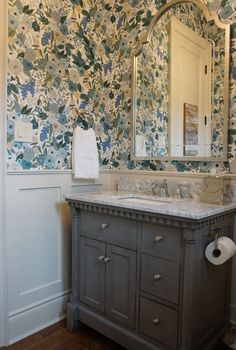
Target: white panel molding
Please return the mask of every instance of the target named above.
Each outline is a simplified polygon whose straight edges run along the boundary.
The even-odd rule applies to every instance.
[[[9,336],[10,340],[9,343],[12,344],[40,330],[65,318],[66,309],[66,305],[68,301],[70,291],[66,291],[62,293],[53,296],[33,305],[30,305],[26,308],[19,309],[14,312],[9,314]]]
[[[15,213],[15,220],[8,224],[10,240],[9,245],[10,252],[9,271],[9,280],[12,286],[9,298],[10,311],[18,305],[22,306],[32,302],[36,299],[44,298],[51,293],[54,294],[61,290],[64,280],[64,273],[63,260],[63,255],[68,253],[62,248],[63,236],[63,232],[61,222],[60,213],[56,205],[62,201],[62,190],[61,185],[57,184],[50,186],[42,185],[38,183],[36,188],[30,185],[28,180],[27,187],[19,186],[15,193],[12,193],[16,204],[10,202],[7,206],[8,220],[9,220],[13,210]],[[20,275],[21,279],[15,279],[14,276]]]
[[[24,297],[33,293],[35,293],[43,289],[49,288],[59,284],[62,282],[62,279],[58,279],[56,280],[46,284],[43,284],[35,288],[24,291],[19,293],[20,298],[21,297]],[[9,316],[11,314],[10,312]]]
[[[13,343],[65,317],[65,306],[68,298],[70,287],[71,218],[71,214],[69,206],[64,200],[65,195],[72,192],[97,191],[103,185],[87,181],[75,181],[69,172],[60,172],[42,173],[36,173],[6,174],[6,185],[8,196],[6,208],[8,246],[9,253],[8,260],[8,270],[9,308],[8,312],[9,342]]]
[[[72,174],[72,170],[70,169],[59,169],[61,170],[56,169],[52,170],[7,170],[7,175],[24,175],[22,176],[29,175],[49,175]]]
[[[30,304],[25,307],[20,308],[9,313],[8,316],[10,320],[17,318],[17,317],[22,315],[27,314],[32,311],[39,309],[39,308],[51,303],[52,302],[57,299],[59,299],[63,297],[68,297],[70,292],[71,292],[71,289],[70,289],[54,295],[52,295],[47,298],[45,298],[34,303]]]
[[[150,176],[158,176],[163,177],[163,176],[195,178],[202,178],[210,175],[207,173],[198,173],[170,171],[160,171],[138,170],[130,170],[125,167],[125,165],[121,165],[120,169],[110,169],[100,168],[99,171],[100,174],[113,174],[122,175],[120,174],[143,176],[149,175]],[[79,182],[80,184],[87,183],[95,183],[100,180],[92,180],[74,179],[71,169],[66,169],[58,170],[19,170],[13,171],[8,170],[6,175],[54,175],[59,174],[57,175],[64,174],[71,175],[72,181]],[[230,174],[225,174],[225,176],[235,177],[236,179],[236,174]]]
[[[8,22],[7,5],[7,1],[0,1],[0,11],[1,15],[0,28],[0,347],[8,344],[7,312],[7,287],[6,264],[6,245],[5,222],[5,202],[6,196],[5,189],[6,155],[5,157],[6,143],[6,120],[7,78],[6,79],[7,71],[7,49],[8,45],[7,36],[7,26]]]
[[[187,172],[167,171],[163,171],[141,170],[134,170],[136,169],[131,170],[127,169],[125,165],[121,165],[120,169],[110,169],[100,168],[99,171],[102,174],[119,174],[136,175],[140,176],[144,175],[157,176],[172,176],[179,177],[200,178],[204,177],[209,176],[209,173],[197,173]],[[38,175],[42,174],[45,175],[66,174],[70,174],[74,181],[78,181],[82,184],[84,182],[88,183],[92,183],[95,181],[93,180],[74,179],[71,169],[63,169],[59,170],[55,169],[56,170],[8,170],[6,175]],[[230,173],[224,175],[236,178],[236,174]]]
[[[25,187],[19,188],[19,191],[31,191],[46,190],[55,189],[59,189],[61,193],[61,186],[40,186],[38,187]]]

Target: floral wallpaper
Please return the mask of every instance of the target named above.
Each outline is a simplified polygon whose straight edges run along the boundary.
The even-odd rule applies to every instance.
[[[213,166],[227,166],[227,164],[220,164],[196,162],[155,162],[145,161],[136,163],[130,160],[131,90],[130,89],[131,51],[143,30],[147,27],[158,8],[166,2],[165,0],[98,0],[8,0],[9,6],[8,107],[8,119],[7,150],[9,170],[46,169],[71,169],[71,144],[73,128],[77,125],[87,128],[92,126],[96,133],[101,167],[110,168],[117,168],[184,171],[208,171]],[[231,52],[232,54],[230,90],[230,106],[229,157],[236,157],[236,31],[232,30]],[[208,0],[209,9],[213,12],[218,12],[222,19],[235,22],[235,0]],[[14,120],[31,123],[33,132],[33,143],[14,142]]]

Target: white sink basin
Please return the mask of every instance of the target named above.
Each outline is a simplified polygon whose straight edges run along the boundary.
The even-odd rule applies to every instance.
[[[163,198],[152,196],[133,195],[125,195],[123,196],[118,196],[117,199],[123,202],[128,203],[148,205],[162,205],[172,203],[174,201],[168,198]]]

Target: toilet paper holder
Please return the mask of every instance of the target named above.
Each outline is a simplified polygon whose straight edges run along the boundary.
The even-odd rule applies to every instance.
[[[212,226],[211,229],[211,233],[210,233],[214,240],[214,244],[215,248],[214,250],[215,252],[216,257],[217,255],[217,251],[220,255],[220,253],[218,245],[218,240],[219,236],[223,236],[225,233],[225,232],[224,228],[220,227],[218,227]]]
[[[236,246],[234,242],[228,235],[230,236],[230,232],[226,226],[223,230],[222,226],[220,227],[213,227],[211,232],[209,233],[212,235],[213,241],[209,242],[205,249],[205,256],[206,258],[211,264],[216,265],[221,265],[233,257],[236,253]]]

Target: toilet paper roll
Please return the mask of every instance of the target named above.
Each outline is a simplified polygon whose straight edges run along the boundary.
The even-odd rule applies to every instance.
[[[218,240],[218,246],[217,248],[214,241],[209,244],[206,248],[205,253],[206,259],[207,257],[208,261],[215,265],[220,265],[224,263],[232,257],[236,252],[236,246],[235,244],[230,238],[226,237],[220,237]]]

